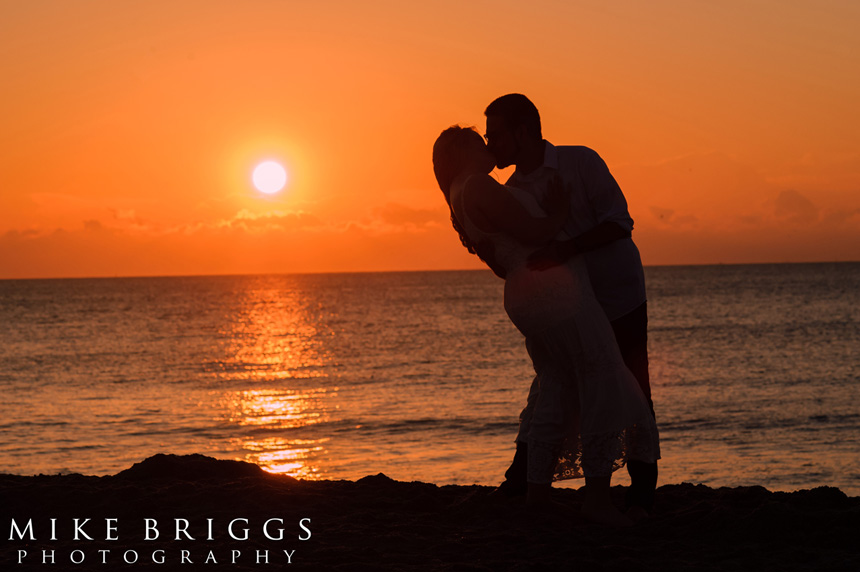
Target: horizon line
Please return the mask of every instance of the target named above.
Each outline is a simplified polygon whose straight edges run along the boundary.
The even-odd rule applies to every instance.
[[[490,268],[453,268],[449,269],[423,269],[377,270],[325,271],[291,272],[250,272],[199,274],[145,274],[111,275],[6,277],[0,277],[0,282],[7,281],[66,280],[99,280],[122,279],[189,278],[219,278],[254,276],[310,276],[333,275],[384,274],[390,274],[460,272],[491,272]],[[655,264],[643,265],[643,268],[719,267],[810,265],[839,264],[860,264],[859,260],[848,260],[760,262],[730,262],[675,264]]]

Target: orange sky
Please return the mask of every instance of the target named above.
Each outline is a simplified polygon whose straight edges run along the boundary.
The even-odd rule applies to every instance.
[[[495,96],[514,91],[528,94],[541,110],[545,136],[555,144],[587,144],[602,154],[626,193],[635,222],[634,237],[647,264],[860,260],[860,4],[852,1],[611,2],[483,1],[407,2],[287,1],[32,0],[2,3],[0,23],[0,98],[3,114],[0,148],[0,278],[479,268],[480,263],[461,248],[431,171],[430,150],[437,133],[454,122],[483,126],[483,109]],[[269,158],[280,160],[290,172],[289,186],[277,196],[262,196],[250,183],[254,164]]]

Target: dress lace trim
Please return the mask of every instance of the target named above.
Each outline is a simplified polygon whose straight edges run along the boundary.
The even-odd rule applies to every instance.
[[[544,442],[529,440],[528,475],[529,482],[541,483],[546,481],[546,475],[552,475],[552,482],[576,478],[606,476],[623,467],[630,458],[654,464],[659,458],[659,440],[654,423],[647,423],[632,426],[620,431],[593,435],[587,435],[566,441],[560,450]]]

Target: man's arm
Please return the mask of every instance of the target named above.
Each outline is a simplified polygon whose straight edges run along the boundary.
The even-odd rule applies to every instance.
[[[543,270],[563,263],[575,255],[595,250],[614,241],[631,237],[633,222],[629,215],[626,200],[619,186],[601,157],[591,149],[582,148],[580,152],[585,153],[579,164],[579,175],[583,182],[591,211],[595,219],[600,221],[596,226],[568,241],[557,241],[529,256],[528,267],[534,270]]]
[[[605,221],[571,240],[563,241],[556,241],[530,255],[527,264],[531,270],[544,270],[564,263],[573,256],[593,250],[620,239],[629,238],[632,233],[613,221]]]
[[[604,221],[588,231],[580,235],[572,240],[578,252],[587,252],[593,250],[620,239],[630,238],[632,233],[627,229],[612,221]]]

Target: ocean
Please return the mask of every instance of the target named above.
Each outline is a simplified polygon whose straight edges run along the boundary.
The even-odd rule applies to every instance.
[[[503,282],[487,271],[34,280],[0,280],[0,473],[111,475],[156,453],[201,454],[256,463],[268,470],[306,479],[353,479],[382,472],[394,479],[449,484],[498,484],[512,455],[517,422],[533,373],[522,339],[502,309]],[[649,347],[653,393],[661,439],[660,483],[699,482],[713,487],[761,485],[777,492],[832,485],[855,497],[860,491],[860,263],[648,267]],[[625,470],[616,472],[613,483],[629,483]]]

